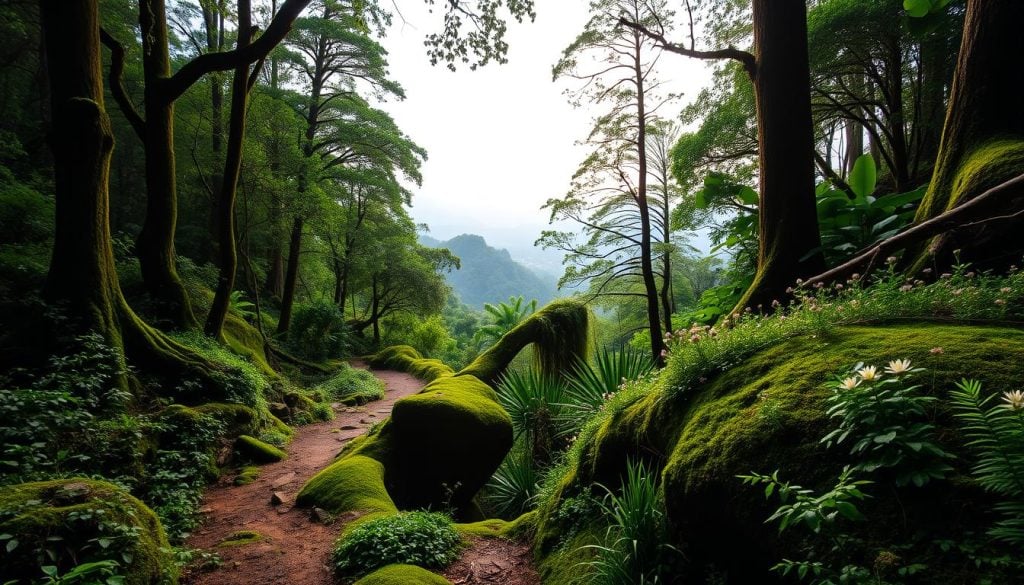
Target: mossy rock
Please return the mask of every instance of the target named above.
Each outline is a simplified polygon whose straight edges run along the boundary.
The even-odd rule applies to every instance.
[[[514,520],[490,519],[469,523],[461,523],[456,525],[456,529],[462,534],[466,536],[513,538],[523,538],[532,537],[536,530],[537,522],[537,512],[534,510],[523,514]]]
[[[1024,372],[1018,363],[1024,352],[1024,330],[998,327],[911,324],[839,328],[824,337],[794,337],[757,353],[682,395],[671,392],[675,365],[671,361],[648,393],[612,413],[582,447],[580,463],[563,478],[555,498],[539,511],[538,552],[556,557],[567,553],[565,548],[556,546],[563,534],[552,513],[560,500],[596,483],[617,486],[629,460],[643,460],[660,471],[668,515],[678,538],[673,544],[688,554],[696,578],[712,567],[728,574],[728,583],[774,582],[767,568],[796,549],[799,531],[791,530],[780,537],[775,526],[764,524],[779,502],[766,502],[762,491],[742,484],[736,475],[779,470],[780,478],[815,490],[833,485],[844,464],[852,463],[846,448],[827,449],[819,441],[834,425],[826,415],[827,382],[836,374],[860,361],[881,366],[891,359],[908,358],[926,370],[916,379],[942,400],[956,381],[964,377],[981,379],[989,393],[1024,386]],[[927,530],[937,539],[962,537],[964,529],[983,533],[985,499],[971,479],[955,474],[949,481],[933,482],[923,489],[908,487],[899,502],[888,493],[877,494],[861,508],[872,521],[857,526],[858,536],[869,542],[914,541],[908,527]],[[929,557],[929,582],[961,582],[949,574],[951,560]],[[956,452],[955,433],[947,412],[938,412],[944,448]],[[968,472],[970,456],[960,458],[958,474]],[[930,349],[942,346],[942,354],[931,354]]]
[[[533,344],[535,361],[544,373],[554,375],[569,372],[579,357],[586,356],[590,340],[590,314],[585,305],[575,300],[564,299],[555,301],[547,305],[507,333],[496,343],[486,350],[458,374],[473,376],[488,384],[495,384],[515,357],[528,345]]]
[[[390,346],[367,358],[367,362],[373,369],[385,369],[405,372],[425,381],[430,382],[444,376],[451,376],[455,372],[440,360],[425,358],[413,347],[406,345]]]
[[[258,466],[244,466],[239,472],[233,480],[234,485],[239,486],[251,484],[259,477],[261,470]]]
[[[265,342],[258,330],[243,319],[229,312],[225,319],[222,330],[225,340],[232,351],[251,360],[259,369],[261,373],[273,379],[279,378],[279,374],[269,365],[265,351]]]
[[[257,531],[247,530],[242,530],[233,533],[219,543],[217,547],[229,547],[242,546],[263,541],[266,537]]]
[[[210,416],[224,424],[226,436],[237,436],[243,434],[256,434],[261,426],[258,415],[254,409],[244,405],[227,403],[208,403],[193,407],[196,412]]]
[[[400,510],[445,506],[461,509],[468,507],[473,497],[498,467],[512,444],[511,419],[498,403],[496,395],[491,388],[471,376],[446,376],[429,383],[420,394],[401,399],[395,404],[391,416],[366,438],[352,442],[343,452],[338,462],[313,477],[301,491],[298,502],[303,505],[318,506],[334,513],[363,510],[353,506],[362,499],[370,502],[381,501],[383,494]],[[380,484],[367,485],[360,475],[368,464],[367,459],[382,464],[384,493],[379,493]]]
[[[45,577],[39,569],[41,564],[55,564],[62,575],[77,564],[110,559],[119,562],[127,585],[169,584],[177,582],[177,569],[165,534],[156,515],[140,501],[113,484],[81,478],[20,484],[0,488],[0,534],[11,534],[19,543],[11,551],[0,547],[0,581],[35,582]],[[118,525],[136,533],[128,537],[101,527],[101,522],[107,526]],[[42,554],[45,547],[61,551],[56,562]],[[114,537],[107,549],[99,548],[92,539]],[[126,565],[124,558],[131,558]]]
[[[297,496],[296,503],[301,506],[317,506],[334,513],[349,511],[359,511],[367,514],[382,513],[397,513],[398,511],[384,484],[384,465],[378,461],[364,456],[354,455],[335,462],[310,479],[303,487]]]
[[[386,566],[356,581],[354,585],[451,585],[450,581],[441,576],[419,567],[411,565],[396,565]]]
[[[274,446],[247,435],[240,435],[235,442],[235,450],[242,459],[258,463],[270,463],[280,461],[287,457],[286,452]]]

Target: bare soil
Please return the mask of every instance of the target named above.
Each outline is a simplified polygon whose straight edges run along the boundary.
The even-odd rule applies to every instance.
[[[226,475],[206,493],[203,505],[204,523],[185,543],[189,547],[217,553],[222,561],[219,567],[208,571],[190,570],[181,581],[188,585],[331,585],[335,583],[329,563],[333,544],[340,530],[340,523],[325,524],[314,520],[311,510],[293,507],[294,498],[307,480],[330,463],[347,442],[365,432],[373,424],[389,416],[393,405],[400,398],[419,392],[425,384],[407,373],[379,370],[372,372],[386,384],[385,398],[357,408],[337,407],[335,420],[297,428],[283,461],[262,466],[258,479],[245,486],[233,486],[234,475]],[[498,538],[474,538],[456,562],[442,573],[455,585],[539,585],[540,579],[532,564],[532,555],[527,545]],[[263,537],[259,541],[235,546],[218,546],[237,531],[254,531]],[[275,506],[270,500],[276,492],[284,502]],[[354,367],[366,367],[363,363],[353,362]]]

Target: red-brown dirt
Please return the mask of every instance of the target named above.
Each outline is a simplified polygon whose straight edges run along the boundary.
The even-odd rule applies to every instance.
[[[386,383],[385,399],[356,408],[337,407],[335,420],[297,428],[291,443],[285,448],[289,456],[283,461],[262,466],[258,479],[245,486],[233,486],[233,476],[226,476],[206,493],[203,505],[204,523],[186,542],[189,547],[217,553],[223,562],[212,571],[191,571],[183,577],[183,583],[191,585],[331,585],[335,582],[329,563],[333,544],[340,530],[340,522],[327,525],[312,520],[310,510],[292,507],[295,496],[306,480],[331,462],[346,442],[362,434],[373,424],[389,416],[393,404],[400,398],[419,392],[425,384],[408,374],[380,369],[373,373]],[[473,538],[458,560],[442,573],[455,585],[539,585],[540,579],[532,564],[532,557],[527,545],[498,538]],[[217,546],[237,531],[255,531],[263,537],[259,542],[223,547]],[[275,491],[284,496],[284,503],[276,507],[270,503]],[[355,367],[365,367],[362,363],[352,362]]]

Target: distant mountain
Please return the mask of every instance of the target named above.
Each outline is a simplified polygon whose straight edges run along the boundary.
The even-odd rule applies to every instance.
[[[495,303],[507,300],[511,296],[522,295],[526,300],[537,299],[541,306],[556,297],[556,278],[546,274],[540,275],[512,259],[508,251],[488,246],[483,237],[471,234],[462,234],[445,242],[426,236],[420,236],[420,242],[427,247],[446,248],[461,259],[461,269],[447,274],[446,279],[465,304],[478,308],[487,302]]]

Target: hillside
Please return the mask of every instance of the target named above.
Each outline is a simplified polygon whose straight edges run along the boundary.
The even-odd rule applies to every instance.
[[[514,260],[507,250],[494,248],[488,245],[483,237],[471,234],[462,234],[445,242],[421,235],[420,240],[424,246],[447,248],[461,259],[461,269],[447,274],[446,279],[465,304],[479,308],[485,303],[502,301],[511,296],[523,295],[527,300],[536,298],[542,306],[557,295],[554,278],[544,278]]]

